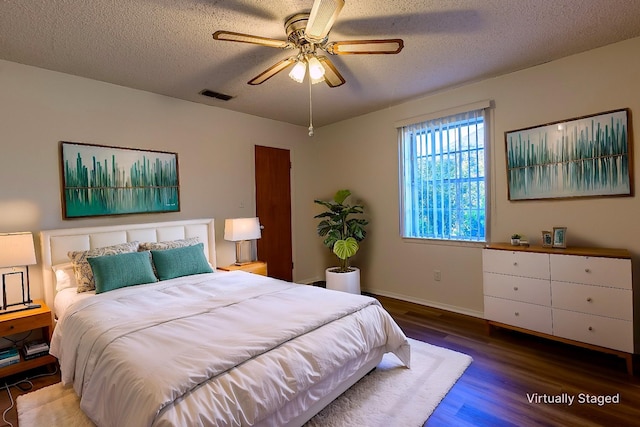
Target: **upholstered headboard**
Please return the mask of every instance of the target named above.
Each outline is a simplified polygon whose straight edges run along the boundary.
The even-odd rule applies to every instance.
[[[70,251],[80,251],[134,241],[145,242],[157,242],[196,237],[204,244],[204,251],[209,261],[215,269],[216,265],[214,219],[204,219],[188,220],[154,223],[63,229],[40,231],[40,238],[42,249],[42,262],[44,293],[45,302],[49,307],[53,307],[53,301],[56,293],[54,275],[52,266],[70,261],[67,254]]]

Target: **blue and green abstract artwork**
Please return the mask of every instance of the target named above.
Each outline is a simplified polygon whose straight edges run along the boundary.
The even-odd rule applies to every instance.
[[[509,199],[514,200],[603,196],[627,196],[632,194],[631,183],[631,167],[627,110],[620,110],[543,126],[505,133]]]
[[[65,142],[61,142],[61,159],[62,163],[64,216],[68,218],[107,215],[179,211],[179,190],[177,154],[157,151],[150,151]]]

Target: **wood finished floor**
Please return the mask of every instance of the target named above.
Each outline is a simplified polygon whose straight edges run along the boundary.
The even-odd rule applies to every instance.
[[[627,375],[624,359],[503,329],[493,329],[489,335],[484,320],[383,297],[377,297],[409,337],[471,355],[474,361],[424,425],[429,427],[450,426],[462,427],[469,426],[640,426],[640,377]],[[576,398],[573,404],[529,404],[527,393],[558,395],[565,393]],[[620,394],[620,403],[600,406],[596,404],[581,404],[577,402],[580,393],[600,396]]]
[[[519,426],[640,426],[640,377],[627,376],[624,361],[620,358],[505,330],[495,330],[489,335],[483,320],[383,297],[377,297],[409,337],[471,355],[474,361],[444,399],[424,426],[430,427],[451,426],[460,427],[473,426],[502,427]],[[560,404],[533,404],[528,402],[527,393],[558,395],[564,393],[574,396],[583,393],[599,396],[620,394],[620,403],[601,406],[574,402],[572,406]],[[61,381],[57,373],[51,376],[44,376],[32,380],[34,387],[28,392]],[[0,413],[9,407],[10,402],[5,388],[0,391]],[[16,406],[6,414],[6,419],[17,427]],[[0,386],[13,383],[26,375],[2,378]],[[24,392],[15,387],[11,387],[13,399]],[[42,368],[25,374],[31,376],[47,372]]]

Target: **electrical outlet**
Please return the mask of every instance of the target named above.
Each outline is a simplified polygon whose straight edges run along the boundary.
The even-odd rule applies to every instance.
[[[433,277],[435,281],[441,281],[441,271],[439,270],[434,270],[433,273]]]

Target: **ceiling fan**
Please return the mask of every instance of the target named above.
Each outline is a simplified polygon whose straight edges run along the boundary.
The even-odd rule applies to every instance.
[[[329,42],[328,35],[341,10],[345,4],[345,0],[315,0],[310,13],[297,13],[287,18],[284,24],[287,40],[281,40],[227,31],[216,31],[213,35],[214,40],[241,42],[276,48],[298,50],[297,54],[278,62],[249,81],[248,84],[258,85],[294,64],[289,76],[295,81],[302,82],[308,67],[309,71],[310,83],[317,83],[323,81],[330,87],[339,87],[346,81],[326,55],[319,54],[319,50],[332,55],[367,54],[398,54],[404,47],[403,39],[360,40]]]

